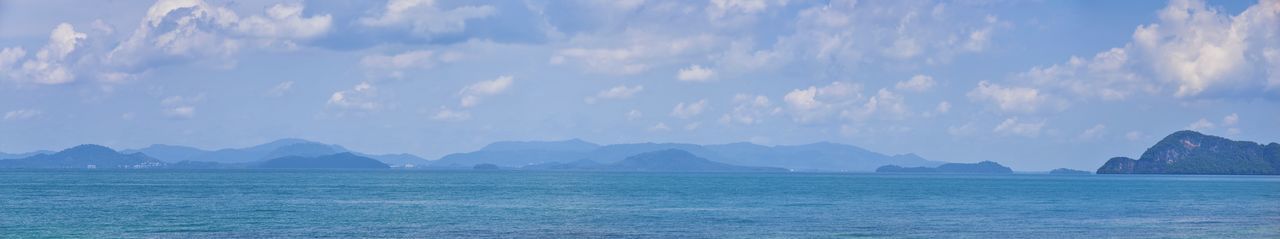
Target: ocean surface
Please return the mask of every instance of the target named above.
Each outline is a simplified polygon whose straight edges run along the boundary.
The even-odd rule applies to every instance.
[[[357,238],[763,238],[1056,238],[1280,238],[1280,177],[1268,176],[1037,175],[853,174],[787,173],[643,173],[411,171],[224,170],[208,171],[150,170],[0,170],[0,237],[215,238],[316,237]]]

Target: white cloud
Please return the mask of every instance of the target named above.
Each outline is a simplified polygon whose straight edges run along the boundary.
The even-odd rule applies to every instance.
[[[302,4],[276,4],[266,9],[263,16],[251,16],[242,18],[229,8],[212,5],[200,0],[160,0],[150,7],[139,26],[131,35],[108,53],[105,62],[127,72],[145,71],[153,63],[160,64],[178,61],[201,61],[227,66],[235,63],[229,58],[247,44],[270,48],[296,49],[297,41],[311,39],[327,33],[332,24],[331,15],[302,17],[303,8]]]
[[[594,103],[598,99],[627,99],[633,97],[637,93],[643,91],[644,87],[641,85],[632,86],[621,85],[598,92],[594,97],[588,97],[584,100],[588,103]]]
[[[191,106],[179,106],[164,110],[164,114],[169,117],[175,119],[192,119],[195,115],[195,107]]]
[[[20,47],[11,47],[0,50],[0,71],[7,72],[26,55],[26,51]]]
[[[994,128],[993,132],[1006,135],[1015,135],[1034,138],[1039,136],[1045,123],[1044,121],[1036,122],[1022,122],[1016,117],[1008,118]]]
[[[666,123],[660,122],[648,128],[647,130],[652,132],[665,131],[669,131],[670,127],[665,124]]]
[[[1212,7],[1199,0],[1174,0],[1157,13],[1159,21],[1140,26],[1132,33],[1132,43],[1099,53],[1092,59],[1071,58],[1066,64],[1035,68],[1021,75],[1042,86],[1051,86],[1086,97],[1095,97],[1107,100],[1121,100],[1137,92],[1158,92],[1168,86],[1175,97],[1205,96],[1205,92],[1246,92],[1254,90],[1275,90],[1280,84],[1280,28],[1274,27],[1280,20],[1280,1],[1262,0],[1234,17],[1217,7]]]
[[[706,99],[703,99],[698,101],[690,103],[681,102],[676,105],[673,109],[671,113],[672,116],[683,119],[687,119],[698,115],[705,111],[708,107],[708,103]]]
[[[434,52],[426,50],[415,50],[403,52],[399,54],[387,55],[378,54],[365,56],[361,60],[361,66],[368,70],[378,73],[384,73],[388,76],[394,78],[403,78],[404,74],[403,71],[409,69],[428,69],[434,67],[437,63],[444,60],[436,58],[444,58],[444,56],[437,56]]]
[[[278,84],[268,91],[267,95],[271,96],[275,96],[277,97],[282,96],[292,90],[293,84],[294,86],[294,81],[286,81]]]
[[[986,81],[981,81],[976,88],[969,92],[968,97],[974,100],[981,101],[988,101],[996,104],[1000,110],[1008,112],[1034,112],[1045,102],[1047,97],[1040,93],[1039,89],[1022,87],[1006,87]]]
[[[936,84],[932,77],[927,75],[916,75],[906,81],[898,82],[894,87],[899,90],[904,90],[920,92],[926,91],[930,89],[936,85]]]
[[[951,107],[951,103],[947,101],[941,101],[943,102],[939,102],[935,108],[935,112],[939,114],[944,114],[950,111]]]
[[[332,24],[332,17],[328,15],[316,16],[308,18],[301,15],[305,7],[300,3],[284,3],[273,5],[266,9],[265,16],[251,16],[243,18],[236,24],[235,30],[244,34],[266,39],[309,39],[328,33]]]
[[[633,109],[634,110],[631,110],[625,114],[627,120],[632,121],[630,120],[635,120],[641,118],[643,115],[643,113],[637,110]]]
[[[722,39],[709,34],[686,35],[630,29],[624,32],[615,34],[589,35],[578,35],[568,41],[566,45],[575,46],[558,50],[551,56],[549,63],[556,65],[571,63],[577,63],[590,72],[618,75],[630,75],[645,72],[651,69],[656,65],[671,64],[667,61],[695,56],[695,53],[707,54],[720,47]]]
[[[376,100],[377,92],[377,88],[368,82],[361,82],[350,89],[333,92],[327,102],[327,105],[344,109],[350,109],[370,111],[379,109],[382,106]]]
[[[677,75],[677,79],[683,81],[707,81],[712,79],[715,75],[715,71],[711,69],[703,67],[699,65],[693,65],[687,68],[680,69]]]
[[[749,125],[763,123],[765,117],[780,114],[783,108],[773,106],[772,102],[766,96],[762,95],[736,94],[732,101],[736,104],[732,111],[721,116],[720,123],[725,124],[736,124]]]
[[[497,9],[489,5],[471,6],[463,6],[447,10],[439,8],[434,0],[390,0],[378,16],[368,16],[360,19],[359,23],[365,26],[401,28],[421,37],[432,37],[443,34],[460,32],[466,29],[466,24],[468,20],[485,18],[497,14]]]
[[[840,114],[844,117],[856,120],[863,120],[875,116],[882,118],[895,119],[900,119],[907,116],[909,113],[905,106],[904,97],[889,90],[883,88],[878,90],[876,95],[870,97],[859,107],[854,107],[843,110]]]
[[[194,118],[197,109],[193,105],[204,101],[205,97],[205,93],[201,93],[194,96],[172,96],[162,99],[160,103],[165,107],[162,111],[165,116],[174,119],[189,119]]]
[[[432,119],[440,121],[458,122],[467,120],[471,118],[471,114],[465,111],[455,110],[446,107],[442,107],[436,114],[432,116]]]
[[[1063,91],[1086,98],[1098,98],[1104,100],[1123,100],[1136,93],[1153,93],[1158,90],[1158,86],[1149,82],[1147,78],[1140,75],[1131,70],[1133,61],[1128,49],[1123,48],[1115,48],[1096,54],[1093,58],[1087,59],[1072,56],[1065,64],[1057,64],[1047,67],[1034,67],[1027,72],[1018,74],[1019,78],[1041,87]]]
[[[1106,130],[1106,126],[1102,124],[1098,124],[1083,131],[1078,135],[1077,139],[1087,140],[1096,139],[1104,137]]]
[[[787,104],[795,121],[803,123],[812,123],[825,120],[837,112],[844,111],[856,105],[862,98],[860,85],[841,82],[833,82],[827,86],[819,87],[811,86],[806,89],[795,89],[785,95],[783,99]]]
[[[39,116],[43,114],[43,111],[32,109],[21,109],[9,111],[4,114],[4,120],[22,120],[31,119]]]
[[[1222,124],[1225,126],[1232,126],[1238,123],[1239,121],[1239,117],[1237,113],[1233,113],[1229,115],[1223,117]]]
[[[1206,119],[1202,118],[1201,119],[1188,125],[1188,126],[1185,128],[1189,130],[1200,131],[1211,129],[1215,127],[1215,124]]]
[[[513,84],[514,78],[508,75],[504,75],[493,80],[477,82],[460,90],[459,94],[461,97],[460,106],[464,108],[472,107],[478,104],[483,97],[499,94],[505,91]]]
[[[724,17],[727,13],[735,13],[752,14],[763,11],[769,6],[769,3],[774,1],[762,0],[711,0],[706,9],[709,17],[714,20]],[[785,1],[776,1],[785,5]]]
[[[32,58],[23,61],[19,66],[14,66],[27,54],[23,48],[6,48],[0,52],[0,72],[8,72],[8,78],[18,82],[51,85],[70,83],[76,79],[75,71],[67,65],[75,59],[68,59],[70,55],[79,48],[87,37],[85,33],[77,32],[71,24],[61,23],[51,31],[47,44],[34,54]]]

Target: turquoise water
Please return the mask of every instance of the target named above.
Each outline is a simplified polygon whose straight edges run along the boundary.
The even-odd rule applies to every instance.
[[[987,238],[1068,238],[1119,237],[1132,238],[1203,237],[1280,238],[1280,177],[1241,176],[981,175],[722,173],[583,173],[523,172],[359,171],[101,171],[82,170],[76,171],[0,171],[0,234],[4,237],[127,237],[165,238],[222,237],[504,237],[745,238],[956,237]]]

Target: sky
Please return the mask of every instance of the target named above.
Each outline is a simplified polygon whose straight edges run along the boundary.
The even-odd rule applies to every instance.
[[[1114,156],[1136,157],[1165,135],[1184,128],[1235,139],[1268,142],[1280,140],[1280,1],[1099,1],[862,1],[738,0],[684,1],[617,0],[405,1],[128,1],[2,0],[0,10],[0,151],[14,153],[94,143],[125,150],[160,143],[213,149],[250,146],[286,137],[337,144],[365,153],[410,153],[433,159],[449,153],[473,151],[493,141],[581,139],[602,144],[642,142],[800,144],[828,141],[849,144],[888,154],[914,153],[931,160],[955,162],[996,161],[1022,171],[1068,168],[1093,169]]]

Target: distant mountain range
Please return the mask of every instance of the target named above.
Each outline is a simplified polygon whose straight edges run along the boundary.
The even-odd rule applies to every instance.
[[[1280,144],[1272,143],[1265,145],[1247,141],[1236,141],[1216,136],[1206,135],[1193,131],[1179,131],[1167,136],[1145,151],[1139,159],[1116,157],[1109,160],[1097,170],[1097,174],[1218,174],[1273,175],[1280,174]]]
[[[560,163],[556,162],[541,164],[529,165],[521,168],[528,170],[559,170],[582,171],[636,171],[659,172],[786,172],[788,169],[771,167],[754,167],[733,165],[713,161],[699,157],[687,151],[676,149],[667,149],[642,153],[628,157],[620,161],[607,164],[602,164],[588,159],[584,159],[567,163]]]
[[[10,159],[23,158],[33,156],[39,154],[48,154],[53,153],[52,151],[42,150],[38,150],[40,151],[36,151],[24,153],[20,153],[12,154],[8,153],[0,152],[0,160],[6,159]]]
[[[992,161],[983,161],[978,163],[948,163],[940,165],[937,167],[905,167],[894,165],[883,166],[876,169],[876,173],[965,173],[988,174],[1009,174],[1014,172],[1011,169]]]
[[[225,163],[189,160],[171,163],[157,159],[140,152],[121,152],[99,145],[81,145],[54,153],[43,153],[22,158],[0,160],[0,168],[68,168],[91,169],[126,169],[159,168],[212,169],[245,168],[377,168],[388,168],[389,166],[377,160],[347,152],[324,155],[308,156],[288,155],[259,161],[249,162]]]
[[[141,153],[133,153],[129,154],[121,153],[103,146],[85,144],[54,153],[42,153],[26,157],[0,160],[0,168],[99,168],[103,169],[120,168],[160,168],[165,167],[166,163]]]
[[[137,155],[159,162],[166,168],[253,168],[268,165],[273,161],[283,162],[291,168],[328,167],[326,160],[340,155],[348,161],[357,162],[364,158],[375,160],[384,166],[403,167],[410,165],[440,169],[469,169],[481,164],[490,164],[503,168],[521,168],[529,170],[605,170],[622,171],[626,170],[645,171],[643,164],[662,161],[652,155],[669,156],[674,168],[663,169],[657,165],[648,165],[655,169],[681,171],[742,171],[786,169],[800,171],[871,171],[882,165],[899,165],[911,167],[936,166],[943,162],[929,161],[913,154],[885,155],[853,146],[826,142],[802,145],[767,146],[746,143],[706,145],[671,143],[645,143],[600,145],[576,139],[561,141],[506,141],[492,143],[477,151],[447,155],[437,160],[426,160],[410,154],[393,154],[375,155],[355,152],[338,145],[321,143],[298,139],[282,139],[250,147],[208,150],[184,146],[158,144],[139,149],[124,150],[116,152],[106,148],[95,157],[123,157],[105,151],[123,155]],[[16,165],[35,156],[60,154],[46,151],[24,154],[4,154],[0,156],[11,158],[10,165]],[[80,168],[82,164],[65,164],[49,161],[44,167],[59,167]],[[675,150],[664,154],[647,153]],[[33,163],[21,163],[22,165],[44,165]],[[632,158],[643,154],[651,157]],[[111,164],[105,167],[115,167],[120,165]]]
[[[198,162],[209,162],[227,164],[238,164],[261,161],[290,156],[313,157],[343,153],[350,153],[354,155],[371,158],[386,164],[398,166],[409,165],[422,165],[429,164],[428,160],[409,154],[389,154],[377,155],[355,152],[338,145],[320,143],[298,139],[283,139],[245,148],[211,150],[205,150],[191,147],[156,144],[142,149],[124,150],[125,153],[143,153],[166,162],[176,163],[185,161]]]
[[[568,164],[585,164],[589,163],[611,164],[639,154],[670,149],[677,149],[714,162],[745,166],[783,168],[804,171],[871,171],[880,166],[890,164],[910,166],[937,166],[943,162],[929,161],[913,154],[896,155],[890,156],[874,152],[853,146],[833,143],[820,143],[790,146],[766,146],[747,143],[739,143],[715,145],[705,145],[670,143],[647,143],[599,145],[575,139],[559,141],[497,142],[473,152],[451,154],[433,162],[430,166],[444,168],[468,168],[478,164],[494,164],[502,167],[517,168],[533,165],[537,167],[572,167]]]

